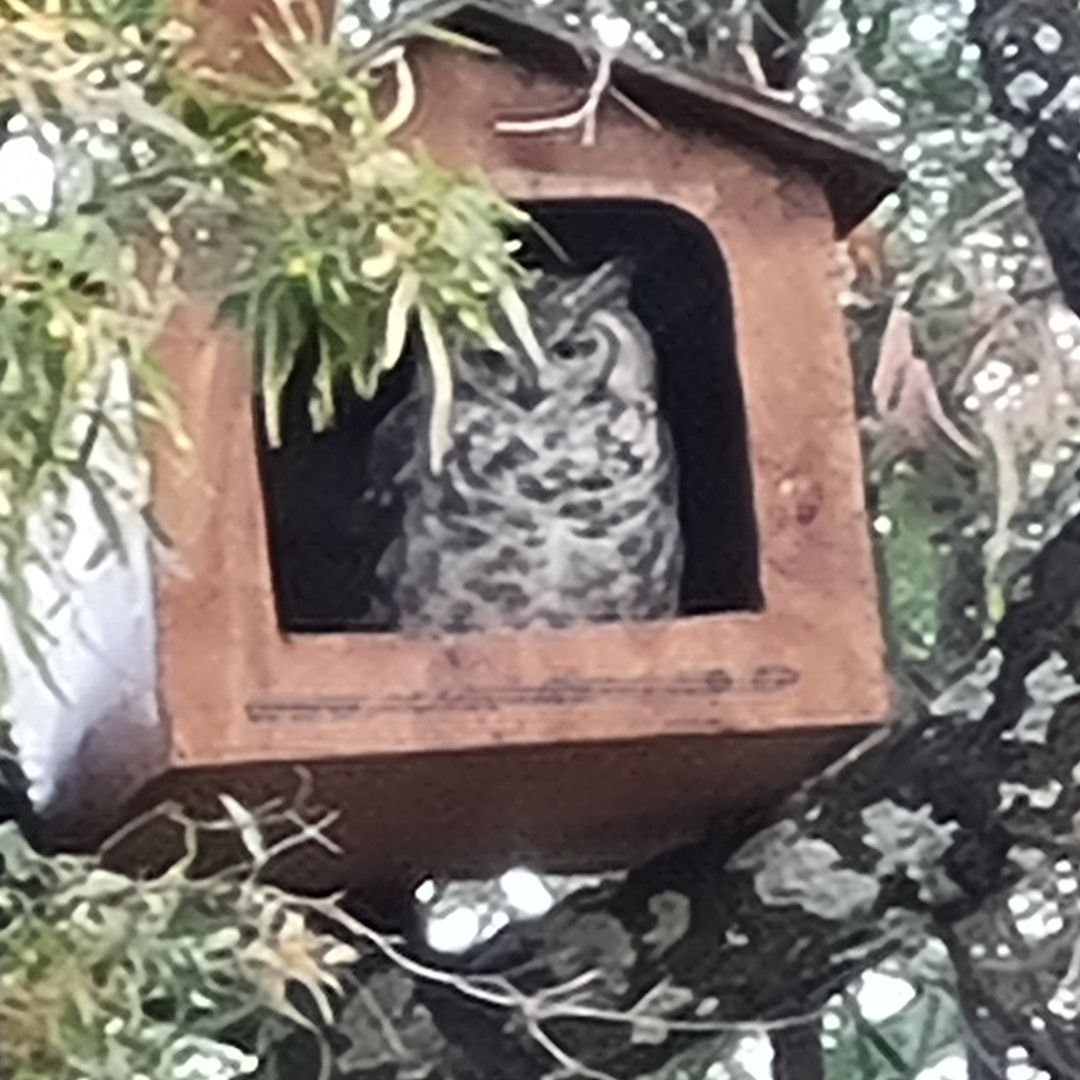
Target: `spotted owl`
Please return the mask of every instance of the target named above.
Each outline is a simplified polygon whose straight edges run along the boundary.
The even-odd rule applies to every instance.
[[[401,507],[401,529],[379,564],[378,576],[400,631],[419,635],[666,617],[677,612],[683,553],[677,506],[676,460],[668,428],[657,407],[656,356],[648,331],[630,308],[630,268],[619,259],[585,275],[547,275],[524,297],[545,363],[534,363],[523,351],[496,352],[466,341],[451,350],[456,390],[450,422],[450,448],[440,471],[431,468],[424,431],[430,410],[430,389],[424,376],[375,435],[372,485],[386,503],[392,484]]]

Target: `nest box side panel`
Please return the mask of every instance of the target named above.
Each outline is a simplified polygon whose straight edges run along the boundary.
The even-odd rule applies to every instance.
[[[189,445],[180,448],[162,437],[157,444],[153,474],[153,501],[156,517],[173,550],[157,571],[159,691],[162,713],[171,730],[173,759],[183,761],[187,739],[198,741],[203,725],[211,731],[244,702],[249,668],[260,656],[249,648],[250,639],[276,623],[272,592],[263,583],[268,567],[251,420],[251,360],[247,342],[238,334],[218,326],[213,305],[192,299],[176,310],[158,346],[159,356],[172,381]]]
[[[400,899],[431,873],[457,877],[492,877],[514,864],[555,872],[594,871],[625,866],[700,837],[706,826],[712,835],[741,835],[751,815],[767,812],[811,771],[822,769],[837,757],[835,733],[818,730],[792,733],[782,738],[756,735],[700,736],[667,740],[509,748],[468,754],[418,754],[321,763],[313,769],[315,806],[344,812],[328,833],[344,850],[333,854],[317,845],[304,845],[274,865],[275,879],[312,893],[363,885],[366,897],[385,888]],[[300,780],[288,762],[232,767],[185,768],[148,787],[127,813],[135,817],[170,799],[211,815],[220,811],[219,794],[225,791],[251,807],[297,792]],[[164,870],[178,855],[176,830],[143,830],[122,855],[129,868]]]

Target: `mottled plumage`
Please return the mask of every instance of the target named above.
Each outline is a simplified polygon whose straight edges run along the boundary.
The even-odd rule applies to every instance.
[[[657,408],[655,354],[647,330],[629,308],[629,276],[618,261],[585,276],[545,278],[526,300],[547,363],[539,370],[522,355],[504,356],[474,347],[454,350],[456,389],[451,424],[451,449],[439,474],[430,469],[423,435],[427,398],[424,378],[390,419],[375,457],[375,485],[397,484],[403,503],[402,533],[381,562],[379,574],[404,632],[433,633],[509,627],[564,626],[580,621],[657,618],[676,614],[683,551],[677,515],[676,463],[668,430]],[[404,469],[387,467],[398,460],[389,446],[410,446]]]

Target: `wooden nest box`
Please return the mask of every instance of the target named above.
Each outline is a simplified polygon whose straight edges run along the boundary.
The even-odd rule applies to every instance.
[[[263,444],[244,348],[195,304],[178,314],[165,349],[195,448],[193,460],[158,460],[157,502],[184,570],[158,574],[160,704],[169,735],[166,759],[137,804],[168,795],[192,800],[224,790],[249,800],[293,790],[295,762],[311,767],[318,801],[344,812],[335,834],[348,854],[294,869],[307,885],[401,881],[423,872],[473,875],[522,861],[553,870],[619,864],[698,834],[708,821],[767,807],[843,751],[887,715],[888,695],[847,347],[834,270],[837,240],[859,223],[896,184],[888,167],[848,136],[745,84],[705,81],[633,59],[617,60],[592,146],[575,130],[512,135],[495,131],[500,118],[559,114],[579,102],[591,76],[578,41],[556,28],[474,4],[447,9],[446,24],[498,49],[483,55],[401,29],[417,81],[418,111],[404,137],[449,166],[482,168],[503,193],[529,210],[575,261],[591,266],[622,253],[636,265],[634,308],[652,332],[659,357],[662,407],[674,433],[680,468],[680,509],[687,553],[679,619],[413,640],[363,625],[347,513],[357,491],[372,405],[345,411],[332,433],[294,432],[277,452]]]

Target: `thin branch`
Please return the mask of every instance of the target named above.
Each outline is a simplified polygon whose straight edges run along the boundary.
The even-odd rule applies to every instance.
[[[519,990],[505,978],[495,975],[471,977],[434,967],[412,958],[386,936],[340,908],[337,897],[326,900],[302,900],[303,904],[320,911],[359,939],[372,945],[388,959],[418,980],[452,988],[484,1004],[520,1013],[526,1021],[577,1020],[634,1027],[648,1025],[667,1032],[710,1034],[770,1033],[804,1025],[820,1018],[820,1010],[768,1020],[720,1021],[678,1020],[656,1015],[622,1011],[548,1000],[553,996],[575,989],[595,980],[596,972],[590,971],[565,983],[531,994]]]
[[[609,49],[599,49],[598,54],[598,65],[584,102],[578,107],[568,112],[551,117],[526,120],[502,120],[496,122],[496,131],[503,134],[519,135],[538,134],[551,131],[573,130],[579,126],[583,129],[582,143],[587,146],[595,146],[598,109],[605,93],[628,112],[651,130],[658,131],[663,128],[659,120],[613,84],[612,77],[614,55]]]
[[[544,1080],[563,1080],[567,1078],[581,1077],[585,1080],[618,1080],[610,1074],[593,1069],[574,1058],[561,1047],[542,1027],[538,1021],[528,1020],[526,1027],[529,1034],[561,1067],[555,1072],[547,1074]]]
[[[550,131],[571,130],[582,126],[584,146],[595,145],[596,131],[596,116],[601,99],[610,85],[613,60],[611,53],[606,50],[600,50],[597,71],[584,102],[580,107],[569,112],[552,117],[529,120],[505,120],[496,122],[496,131],[505,134],[536,134]]]

